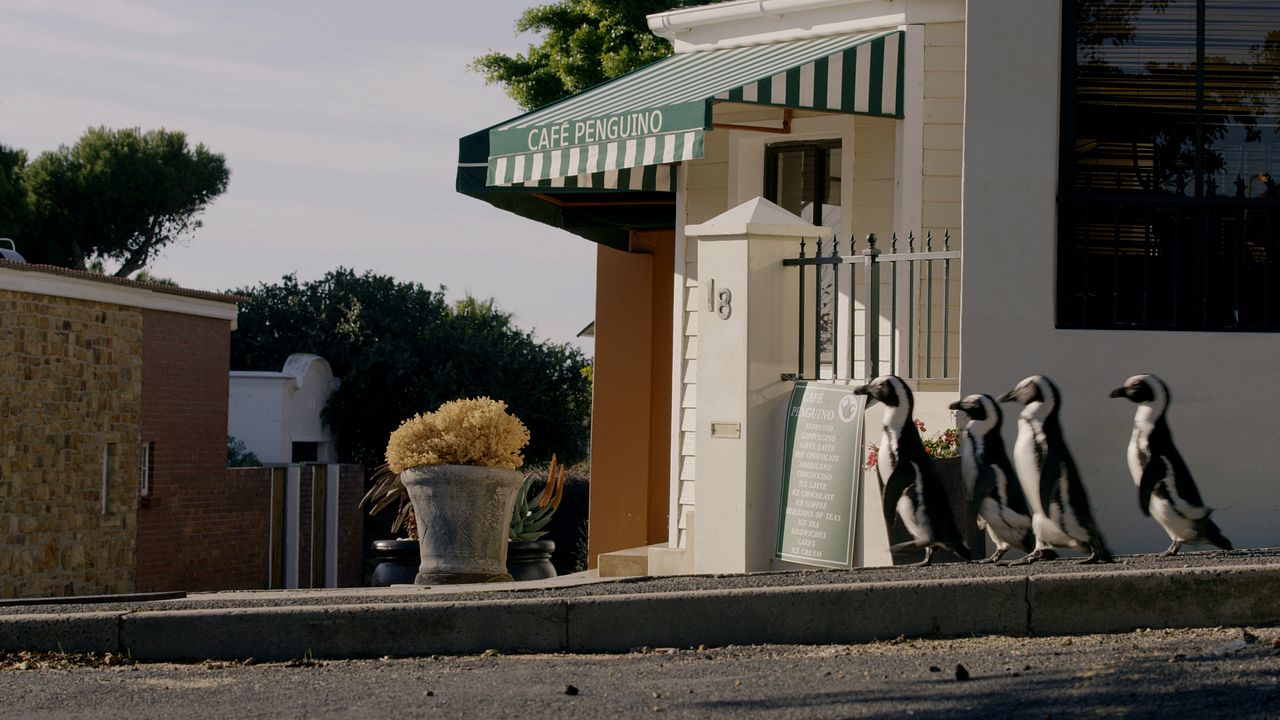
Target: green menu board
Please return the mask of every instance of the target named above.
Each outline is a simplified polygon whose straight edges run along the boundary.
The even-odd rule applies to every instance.
[[[785,463],[781,491],[780,516],[775,556],[784,560],[817,566],[846,568],[852,566],[856,502],[862,474],[863,442],[863,422],[866,398],[853,393],[853,386],[811,382],[797,382],[789,402],[785,433]]]

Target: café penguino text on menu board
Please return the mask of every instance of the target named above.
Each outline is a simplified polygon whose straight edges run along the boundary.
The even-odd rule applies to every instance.
[[[776,554],[779,559],[811,565],[846,568],[852,566],[856,503],[862,468],[863,422],[866,398],[854,394],[851,386],[800,381],[794,388],[788,406],[785,434],[785,461]]]

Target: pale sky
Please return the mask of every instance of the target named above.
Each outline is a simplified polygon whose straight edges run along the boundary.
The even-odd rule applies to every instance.
[[[151,270],[189,287],[214,291],[278,280],[290,271],[309,281],[340,265],[385,274],[431,287],[447,285],[449,297],[490,297],[540,338],[569,342],[594,316],[594,245],[587,240],[499,210],[454,191],[458,138],[521,112],[501,90],[465,68],[471,59],[489,50],[522,51],[535,38],[514,36],[514,21],[522,10],[542,0],[377,0],[372,2],[193,0],[0,0],[0,144],[26,149],[30,155],[75,142],[89,126],[177,129],[226,157],[231,173],[229,188],[203,215],[204,226],[183,244],[171,246]]]

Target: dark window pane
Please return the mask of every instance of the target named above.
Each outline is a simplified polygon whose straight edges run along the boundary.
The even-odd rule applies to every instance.
[[[1205,4],[1205,97],[1204,120],[1206,177],[1216,192],[1252,198],[1274,198],[1278,196],[1275,162],[1280,160],[1280,137],[1276,114],[1280,107],[1280,5],[1271,0],[1255,0],[1251,2],[1214,2]]]
[[[292,443],[292,449],[291,462],[296,463],[313,463],[318,461],[318,451],[319,443],[315,442],[298,442],[296,441]]]
[[[1057,305],[1058,324],[1069,327],[1189,329],[1194,330],[1280,330],[1275,310],[1280,303],[1274,278],[1280,220],[1280,179],[1273,179],[1273,161],[1280,159],[1280,4],[1262,0],[1069,0],[1064,5],[1067,48],[1074,48],[1064,62]]]
[[[1180,194],[1193,192],[1195,121],[1195,3],[1190,0],[1172,0],[1163,10],[1143,2],[1081,2],[1078,19],[1079,29],[1077,40],[1075,170],[1070,182],[1079,189],[1159,191]]]

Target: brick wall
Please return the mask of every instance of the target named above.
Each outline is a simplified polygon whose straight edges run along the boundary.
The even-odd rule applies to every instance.
[[[364,468],[358,465],[342,465],[340,471],[339,519],[338,538],[339,553],[338,568],[339,587],[352,587],[362,585],[363,576],[364,528],[364,510],[358,507],[360,501],[364,494]]]
[[[151,458],[151,493],[138,512],[137,587],[139,591],[228,589],[261,587],[265,571],[239,567],[247,547],[262,543],[262,538],[246,538],[245,524],[254,525],[253,513],[267,510],[269,493],[264,497],[262,483],[237,483],[227,478],[226,454],[230,329],[228,321],[153,310],[142,310],[142,441],[154,443]]]
[[[142,410],[142,314],[134,308],[0,289],[0,597],[25,597],[127,592],[134,588],[135,538],[140,426]],[[104,447],[107,451],[107,505],[102,510]]]

